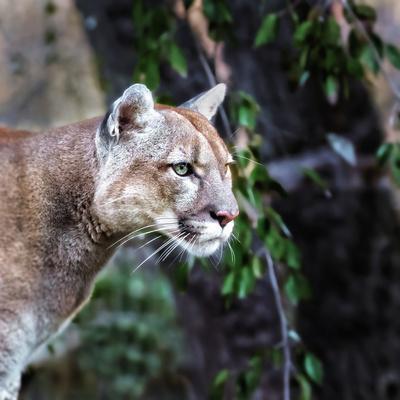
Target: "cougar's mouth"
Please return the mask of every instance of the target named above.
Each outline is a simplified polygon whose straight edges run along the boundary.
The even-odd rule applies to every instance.
[[[178,223],[179,228],[183,235],[183,240],[186,245],[188,252],[196,256],[209,256],[216,252],[229,238],[233,227],[233,223],[223,229],[215,224],[213,223],[202,222],[187,220],[180,220]]]
[[[217,223],[204,221],[199,221],[192,218],[179,218],[174,214],[168,212],[168,216],[164,216],[158,220],[159,225],[164,227],[163,232],[183,251],[198,257],[204,257],[209,256],[216,252],[223,244],[227,242],[232,232],[233,226],[233,222],[231,222],[222,229]],[[164,224],[168,221],[168,225]]]

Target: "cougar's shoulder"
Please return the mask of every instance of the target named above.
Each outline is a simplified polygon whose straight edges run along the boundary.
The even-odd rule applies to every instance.
[[[8,144],[16,142],[22,139],[25,139],[33,136],[37,134],[36,133],[31,131],[14,129],[10,127],[0,125],[0,145],[3,144]]]

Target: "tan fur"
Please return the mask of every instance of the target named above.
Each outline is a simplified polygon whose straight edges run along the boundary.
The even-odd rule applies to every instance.
[[[132,85],[114,105],[112,112],[106,119],[96,118],[37,135],[33,133],[0,128],[0,238],[0,400],[14,400],[17,396],[21,372],[33,351],[58,330],[63,323],[76,313],[88,298],[96,275],[116,249],[111,245],[128,233],[150,224],[155,225],[168,236],[174,237],[173,230],[181,230],[181,238],[172,239],[195,254],[207,254],[215,250],[229,237],[234,222],[222,227],[212,216],[214,211],[227,210],[236,216],[237,206],[232,194],[230,177],[226,173],[226,165],[230,157],[226,147],[206,118],[193,111],[163,106],[153,106],[151,95],[143,85]],[[192,163],[199,176],[179,177],[172,169],[171,164],[182,161],[180,157]]]

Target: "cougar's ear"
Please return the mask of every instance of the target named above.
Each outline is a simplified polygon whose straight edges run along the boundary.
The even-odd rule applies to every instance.
[[[145,126],[149,120],[153,117],[155,112],[152,94],[146,86],[142,84],[134,84],[124,91],[123,95],[113,103],[112,109],[107,121],[107,126],[111,135],[117,136],[123,132],[129,130],[136,128],[141,128]]]
[[[192,99],[180,105],[181,108],[185,108],[193,110],[198,112],[205,116],[209,121],[216,113],[218,108],[224,100],[226,92],[226,84],[220,83],[215,86],[209,90],[200,94]]]
[[[153,97],[149,89],[144,84],[134,84],[124,91],[123,95],[114,102],[105,117],[102,123],[101,130],[102,130],[101,135],[108,135],[117,139],[123,132],[138,128],[144,127],[147,123],[155,114]]]
[[[156,118],[157,114],[154,108],[154,102],[151,91],[144,84],[134,84],[124,91],[123,95],[115,101],[104,118],[98,130],[96,140],[98,149],[103,157],[112,144],[118,142],[120,136],[136,129],[144,128],[150,120]]]

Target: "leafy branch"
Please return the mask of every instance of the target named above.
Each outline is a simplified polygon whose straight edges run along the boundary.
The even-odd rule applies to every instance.
[[[221,115],[226,136],[234,141],[231,126],[236,126],[246,144],[235,150],[237,164],[234,168],[236,183],[235,193],[240,203],[242,212],[236,224],[236,233],[239,240],[231,243],[235,256],[224,255],[225,274],[221,290],[228,304],[235,297],[242,299],[251,294],[257,282],[267,276],[272,289],[279,318],[283,361],[282,369],[283,399],[290,400],[290,380],[292,373],[298,383],[304,400],[310,399],[312,394],[311,382],[321,385],[323,378],[323,367],[317,357],[301,345],[296,354],[301,361],[297,363],[292,358],[291,338],[296,337],[297,343],[301,341],[297,333],[290,329],[278,280],[275,265],[286,265],[283,287],[284,296],[294,307],[311,296],[311,287],[302,272],[301,254],[294,242],[290,231],[280,215],[271,206],[271,197],[287,195],[281,185],[272,178],[258,155],[262,137],[257,134],[257,117],[261,110],[254,98],[248,93],[241,91],[230,91],[228,112],[221,108]],[[282,18],[288,16],[292,31],[288,80],[297,88],[303,87],[312,79],[318,82],[328,102],[334,104],[350,95],[349,84],[355,80],[366,82],[371,74],[383,73],[388,81],[397,100],[400,100],[400,91],[385,70],[383,60],[387,59],[400,70],[400,52],[394,44],[384,42],[374,31],[376,13],[372,7],[347,0],[325,2],[325,6],[311,5],[306,0],[296,0],[288,3],[287,8],[264,15],[254,39],[254,46],[257,50],[274,42],[279,35]],[[187,74],[187,64],[184,54],[176,43],[174,13],[166,7],[158,7],[144,11],[144,3],[138,0],[135,4],[134,16],[135,26],[139,31],[137,38],[148,38],[136,44],[140,60],[135,71],[135,79],[144,80],[153,89],[159,85],[159,64],[167,62],[181,77]],[[194,0],[185,8],[181,0],[176,0],[175,15],[186,21],[193,35],[200,64],[211,87],[216,83],[218,75],[218,55],[217,49],[232,38],[232,28],[234,21],[227,0]],[[263,358],[257,357],[250,359],[248,368],[235,376],[238,398],[248,398],[258,383],[262,369]],[[397,165],[400,157],[396,146],[388,145],[380,150],[379,157],[382,162],[390,160],[396,174],[400,169]],[[225,383],[234,376],[231,371],[221,370],[214,380],[213,389],[221,398]],[[329,194],[328,186],[314,170],[307,169],[303,174]],[[330,135],[329,139],[332,147],[337,150],[338,143],[344,148],[340,137]],[[343,13],[343,21],[339,20],[333,9],[333,4],[341,4]],[[352,152],[346,160],[355,165],[355,157]],[[254,247],[261,242],[261,253]],[[344,25],[348,28],[349,34],[344,36]]]

